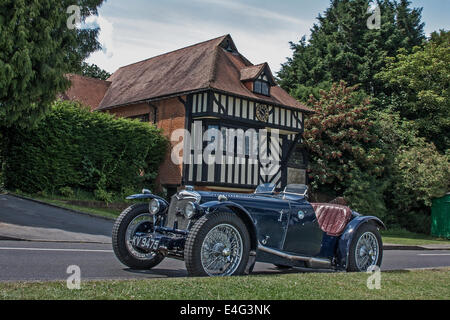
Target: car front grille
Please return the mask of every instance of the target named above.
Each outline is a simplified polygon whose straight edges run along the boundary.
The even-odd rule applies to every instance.
[[[183,212],[184,208],[187,203],[192,201],[192,199],[186,198],[187,199],[180,198],[176,195],[174,195],[171,200],[168,212],[168,216],[167,223],[166,227],[173,228],[176,226],[178,230],[187,230],[188,228],[189,220],[184,216]],[[175,222],[177,222],[177,227],[175,223]]]

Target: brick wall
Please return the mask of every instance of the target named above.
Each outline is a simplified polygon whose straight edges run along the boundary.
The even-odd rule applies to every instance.
[[[184,106],[177,98],[173,98],[157,102],[157,126],[163,130],[164,134],[169,140],[174,130],[185,128],[185,123],[186,115]],[[159,175],[157,179],[157,182],[162,185],[180,185],[182,177],[182,165],[175,165],[171,159],[171,155],[172,147],[176,145],[179,142],[171,142],[169,150],[164,161],[160,167]],[[184,95],[183,100],[187,100]]]
[[[149,115],[150,123],[154,123],[154,121],[155,107],[150,105],[146,103],[142,103],[140,104],[130,105],[112,109],[107,111],[108,112],[115,115],[119,117],[125,117],[125,118],[138,116],[142,115],[147,114]]]
[[[155,107],[156,109],[156,123],[157,127],[162,129],[164,134],[169,140],[174,130],[185,128],[185,106],[176,98],[172,98],[149,104],[145,103],[130,105],[112,109],[108,111],[110,113],[120,117],[132,117],[147,114],[149,115],[150,123],[154,123]],[[177,142],[173,142],[170,146],[165,159],[159,169],[159,174],[156,181],[158,185],[167,186],[167,185],[176,186],[181,185],[182,173],[182,165],[175,165],[171,159],[171,154],[172,148]],[[187,97],[181,97],[185,100]]]

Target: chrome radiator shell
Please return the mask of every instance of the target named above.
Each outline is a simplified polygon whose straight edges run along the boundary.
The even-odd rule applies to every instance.
[[[188,191],[184,190],[172,196],[168,211],[166,227],[171,228],[182,230],[188,230],[190,220],[185,217],[184,213],[184,209],[187,203],[192,202],[199,203],[201,198],[197,192],[193,191]]]

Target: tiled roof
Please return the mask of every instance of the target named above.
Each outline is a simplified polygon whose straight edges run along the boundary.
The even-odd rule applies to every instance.
[[[240,70],[241,77],[240,78],[241,81],[246,81],[255,79],[261,72],[264,67],[265,67],[265,63],[257,65],[245,67]]]
[[[111,84],[111,82],[93,78],[83,76],[75,74],[67,74],[67,78],[71,81],[71,87],[63,94],[59,96],[64,100],[78,101],[85,105],[90,107],[91,111],[97,108],[104,97],[107,90]]]
[[[269,103],[301,109],[308,112],[312,111],[300,103],[277,85],[271,88],[271,97],[264,96],[255,94],[246,87],[242,81],[258,75],[262,68],[269,66],[265,63],[255,66],[238,52],[230,36],[227,35],[161,55],[120,68],[107,80],[111,83],[102,101],[96,110],[104,110],[116,107],[145,101],[162,99],[172,96],[181,95],[191,92],[209,89],[214,89]]]

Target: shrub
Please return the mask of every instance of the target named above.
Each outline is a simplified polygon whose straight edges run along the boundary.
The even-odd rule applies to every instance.
[[[402,119],[397,111],[389,109],[385,111],[374,112],[374,116],[377,134],[379,138],[378,143],[386,156],[385,170],[379,182],[388,185],[383,194],[387,209],[385,220],[389,227],[397,226],[411,231],[430,234],[431,199],[444,195],[449,189],[449,157],[440,154],[434,145],[418,137],[418,132],[413,122]]]
[[[69,198],[73,198],[75,194],[75,193],[72,188],[68,187],[63,187],[59,189],[59,193],[63,196]]]
[[[394,167],[395,182],[393,186],[396,194],[396,202],[400,209],[407,211],[413,208],[424,204],[430,208],[433,198],[443,197],[449,189],[450,183],[450,159],[449,154],[445,155],[441,155],[437,150],[434,144],[425,142],[424,138],[417,138],[414,144],[401,147],[396,157]]]
[[[438,152],[434,144],[426,142],[424,138],[416,138],[411,144],[403,146],[400,148],[395,158],[392,177],[392,204],[397,213],[397,219],[399,224],[408,230],[416,232],[426,233],[430,233],[430,218],[432,199],[442,197],[450,188],[450,154],[443,155]]]
[[[385,204],[383,193],[386,188],[386,181],[381,179],[377,179],[373,176],[359,170],[356,168],[351,171],[351,175],[348,186],[343,194],[345,199],[353,210],[365,215],[373,215],[378,217],[388,224],[388,211]]]
[[[111,192],[107,192],[106,190],[99,188],[94,191],[94,195],[97,200],[103,201],[107,203],[111,203],[113,198],[113,194]]]
[[[120,193],[124,187],[139,188],[152,183],[157,175],[159,166],[165,155],[167,147],[167,140],[156,127],[136,120],[116,119],[111,115],[98,112],[92,113],[77,103],[58,101],[52,107],[52,111],[33,130],[28,130],[13,128],[6,131],[8,141],[5,157],[5,181],[8,188],[34,192],[46,190],[52,193],[66,187],[91,191],[97,190],[97,194],[104,198],[106,190]]]

